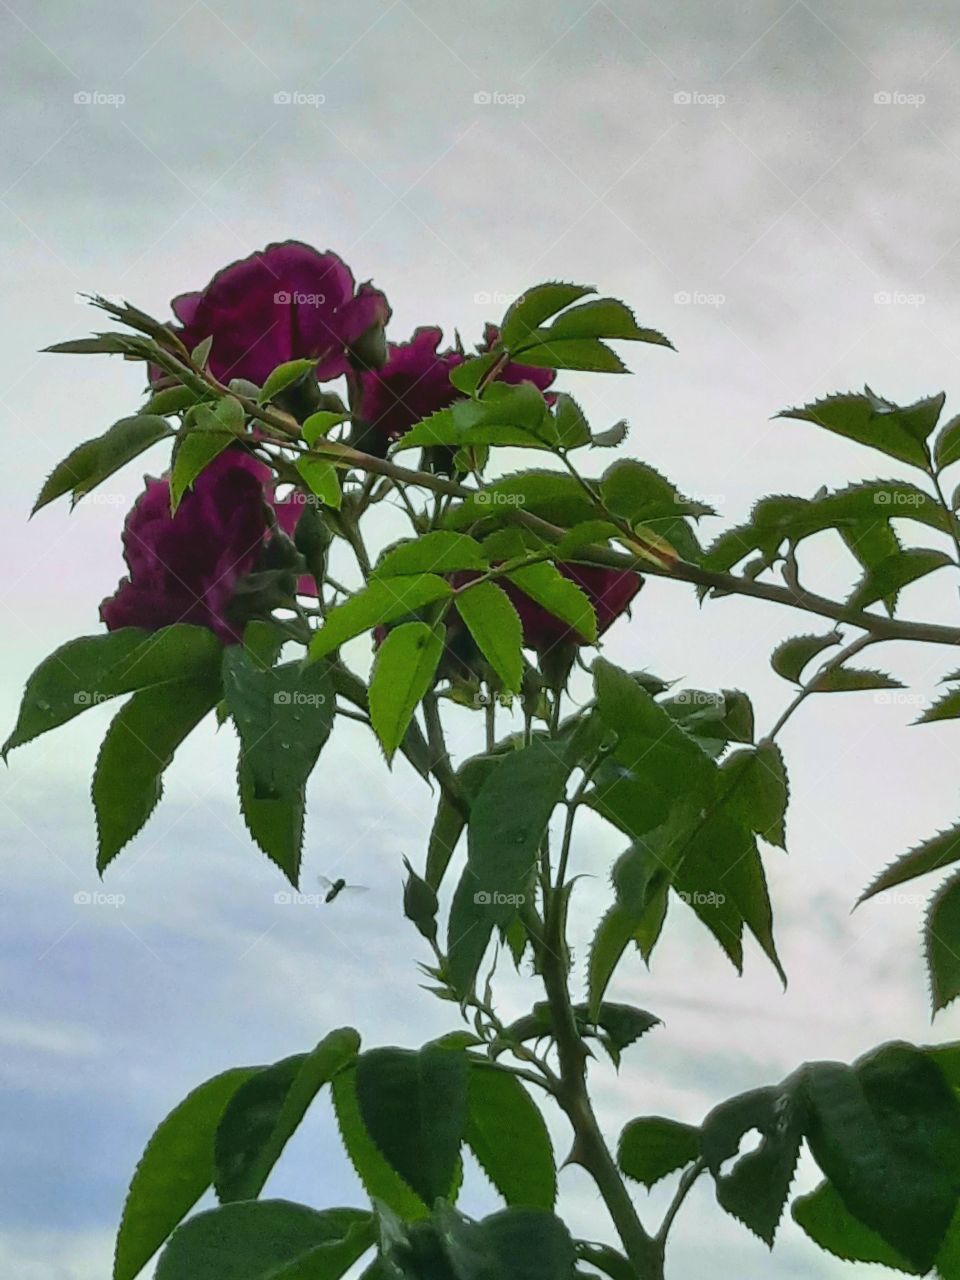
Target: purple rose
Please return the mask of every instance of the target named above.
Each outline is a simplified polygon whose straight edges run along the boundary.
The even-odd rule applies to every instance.
[[[261,386],[275,367],[291,359],[317,358],[316,376],[322,382],[348,372],[348,350],[370,331],[385,326],[391,311],[384,295],[367,282],[357,288],[352,272],[334,252],[322,253],[295,240],[272,245],[220,270],[203,290],[175,297],[171,307],[183,327],[177,332],[189,351],[210,335],[214,336],[208,368],[220,382],[242,377]]]
[[[358,413],[362,425],[356,439],[358,447],[377,456],[385,456],[388,446],[408,431],[413,425],[462,397],[449,380],[450,371],[463,362],[464,357],[454,350],[438,351],[442,333],[440,327],[418,327],[409,342],[388,344],[386,362],[380,370],[363,373],[359,379],[360,390]]]
[[[268,534],[265,485],[273,483],[270,470],[242,450],[230,448],[209,464],[183,498],[175,516],[171,514],[169,478],[148,479],[146,489],[127,516],[123,535],[124,555],[129,571],[114,594],[102,602],[99,614],[109,630],[132,626],[153,630],[180,622],[210,627],[224,643],[236,643],[241,637],[230,613],[239,581],[253,569]]]

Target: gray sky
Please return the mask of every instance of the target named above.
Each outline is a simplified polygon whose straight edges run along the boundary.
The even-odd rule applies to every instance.
[[[0,520],[11,567],[3,594],[6,654],[0,686],[4,722],[12,722],[24,676],[59,642],[98,629],[96,606],[121,574],[119,523],[140,488],[143,467],[130,467],[99,502],[25,518],[44,474],[73,445],[131,410],[140,396],[137,374],[121,363],[36,355],[38,348],[94,326],[76,292],[122,293],[155,313],[230,260],[289,235],[335,250],[389,294],[395,339],[432,322],[473,342],[516,292],[547,277],[581,280],[623,297],[680,349],[629,352],[635,379],[567,377],[595,422],[631,419],[629,450],[719,507],[718,529],[743,517],[753,497],[890,474],[868,454],[800,423],[770,422],[776,409],[866,382],[893,399],[945,389],[958,409],[960,224],[960,24],[950,4],[758,2],[750,6],[551,0],[517,5],[361,0],[316,6],[179,0],[173,6],[0,2],[5,119],[0,134],[0,282],[8,305],[0,357],[0,412],[8,440]],[[126,1184],[153,1124],[198,1081],[231,1064],[285,1057],[349,1021],[372,1043],[414,1044],[451,1027],[450,1010],[416,989],[417,935],[399,919],[400,854],[421,857],[431,797],[400,763],[391,777],[357,725],[338,731],[311,785],[305,879],[336,870],[372,890],[329,911],[273,901],[282,884],[246,839],[232,795],[234,741],[204,726],[168,773],[164,804],[102,885],[122,906],[76,905],[74,894],[96,888],[88,778],[110,711],[102,707],[14,755],[1,777],[0,1097],[6,1156],[0,1176],[0,1272],[26,1280],[101,1280]],[[908,727],[918,708],[864,694],[809,704],[783,735],[793,788],[789,854],[767,858],[790,987],[786,995],[755,947],[739,980],[699,925],[675,909],[650,973],[628,960],[614,989],[667,1021],[627,1056],[620,1076],[598,1068],[599,1101],[612,1136],[630,1116],[656,1110],[695,1122],[722,1097],[781,1077],[807,1057],[849,1058],[885,1038],[957,1038],[960,1015],[949,1010],[930,1031],[919,943],[922,902],[911,895],[848,915],[851,902],[881,864],[957,817],[954,726]],[[651,582],[607,646],[610,657],[706,688],[746,687],[767,727],[790,695],[765,662],[775,642],[808,627],[802,616],[731,600],[699,608],[685,586]],[[771,1263],[763,1247],[716,1209],[705,1187],[678,1220],[671,1273],[689,1280],[720,1274],[823,1278],[863,1272],[821,1257],[788,1223]],[[322,1101],[267,1189],[320,1204],[362,1202]],[[619,846],[601,826],[583,833],[580,957],[602,906],[604,875]],[[891,648],[877,657],[927,699],[950,654]],[[581,1235],[605,1235],[600,1202],[576,1172],[566,1172],[563,1206]],[[835,593],[853,581],[853,567],[827,544],[811,549],[806,576]],[[911,616],[955,617],[952,593],[937,579],[904,593]],[[509,1016],[530,1004],[529,984],[506,981],[500,998]],[[493,1206],[489,1190],[469,1175],[464,1205],[479,1212]],[[452,733],[461,756],[475,748],[475,725],[460,715]]]

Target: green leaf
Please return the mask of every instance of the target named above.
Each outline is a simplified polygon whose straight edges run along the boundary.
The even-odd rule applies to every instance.
[[[587,339],[620,339],[646,342],[671,347],[669,340],[655,330],[639,327],[632,312],[623,302],[610,298],[598,298],[590,300],[566,311],[555,320],[545,332],[544,341]],[[516,354],[525,350],[521,345]]]
[[[813,1155],[851,1213],[923,1272],[932,1266],[951,1221],[960,1191],[960,1105],[938,1067],[920,1050],[901,1042],[879,1047],[850,1067],[835,1063],[809,1064],[804,1070],[804,1094],[808,1110],[807,1139]]]
[[[471,1059],[465,1139],[489,1179],[509,1206],[551,1209],[556,1201],[556,1170],[550,1137],[542,1115],[519,1079],[509,1072],[477,1059]]]
[[[554,808],[561,801],[573,765],[541,741],[502,757],[480,789],[472,806],[469,820],[467,865],[456,890],[450,912],[448,930],[449,982],[462,998],[471,991],[494,926],[508,927],[528,893],[540,846]]]
[[[482,755],[465,760],[457,772],[457,779],[464,796],[464,810],[449,800],[445,793],[441,794],[429,840],[425,876],[427,881],[435,890],[439,888],[448,865],[466,823],[467,817],[466,811],[473,802],[487,778],[500,761],[501,757],[493,755]]]
[[[575,1251],[566,1226],[551,1213],[536,1209],[512,1208],[490,1216],[475,1224],[461,1220],[461,1229],[457,1231],[450,1220],[455,1216],[452,1210],[438,1211],[442,1237],[453,1266],[453,1275],[464,1280],[485,1280],[489,1277],[517,1280],[575,1280]]]
[[[948,866],[960,860],[960,824],[936,835],[899,857],[874,879],[858,900],[858,905],[880,893],[921,876]]]
[[[341,1070],[333,1079],[331,1089],[338,1126],[345,1151],[372,1201],[385,1204],[404,1221],[413,1221],[428,1216],[429,1208],[418,1195],[388,1163],[367,1130],[360,1111],[356,1082],[356,1066]]]
[[[71,492],[74,503],[158,441],[174,433],[163,417],[147,413],[121,419],[100,436],[79,444],[48,476],[32,509],[33,514],[60,496]]]
[[[374,1218],[369,1211],[341,1208],[318,1211],[307,1206],[283,1200],[235,1202],[197,1215],[175,1233],[158,1264],[155,1280],[338,1280],[375,1241]]]
[[[537,335],[542,339],[538,344],[522,347],[522,363],[528,366],[586,371],[591,372],[628,373],[627,367],[616,353],[604,343],[594,338],[573,339],[553,338],[551,329],[537,331]]]
[[[623,1129],[618,1143],[617,1158],[620,1169],[629,1177],[649,1188],[671,1173],[693,1162],[700,1155],[700,1134],[696,1127],[663,1117],[650,1116],[633,1119]]]
[[[175,514],[183,497],[206,467],[243,433],[245,419],[242,406],[233,396],[225,396],[216,402],[212,408],[202,404],[193,411],[191,422],[179,434],[174,452],[170,483],[171,511]]]
[[[143,689],[134,694],[112,721],[99,751],[92,786],[98,833],[97,868],[101,873],[117,854],[142,828],[162,796],[162,774],[171,762],[178,746],[215,706],[220,696],[219,683],[181,681]]]
[[[841,637],[838,632],[831,632],[824,635],[805,634],[793,637],[781,643],[773,652],[770,659],[773,670],[783,678],[793,683],[800,684],[803,671],[810,661],[824,650],[840,643]]]
[[[633,459],[621,459],[611,465],[602,477],[600,490],[604,503],[609,511],[633,524],[641,522],[656,529],[659,522],[675,520],[676,516],[691,515],[697,517],[716,514],[712,508],[700,502],[684,498],[671,482],[650,466]]]
[[[305,666],[295,661],[273,668],[264,668],[243,645],[226,647],[223,660],[223,693],[240,737],[242,762],[252,784],[255,800],[281,800],[301,792],[331,731],[335,714],[335,692],[328,663]]]
[[[432,627],[422,622],[409,622],[391,630],[377,652],[369,692],[371,722],[389,761],[403,739],[417,706],[434,683],[439,662],[443,654],[445,630],[441,627]]]
[[[289,792],[279,799],[261,799],[256,796],[254,784],[250,770],[241,757],[238,764],[238,790],[241,812],[250,835],[263,852],[277,865],[294,887],[298,884],[303,841],[305,812],[305,786],[296,792]]]
[[[330,1033],[308,1054],[300,1054],[264,1068],[243,1083],[227,1104],[217,1129],[215,1144],[215,1189],[221,1202],[256,1199],[288,1141],[296,1130],[320,1088],[329,1082],[338,1071],[356,1058],[360,1044],[359,1034],[351,1028],[343,1028]]]
[[[432,943],[436,943],[438,902],[434,888],[418,875],[414,871],[408,859],[404,856],[404,864],[407,871],[407,879],[404,884],[404,914],[416,927],[423,937]]]
[[[950,719],[960,718],[960,690],[952,690],[939,699],[924,711],[915,723],[930,723]]]
[[[941,886],[931,902],[925,925],[925,948],[931,984],[932,1005],[934,1013],[947,1006],[960,994],[960,873],[954,875]]]
[[[838,692],[904,688],[904,683],[879,670],[841,667],[834,669],[815,679],[809,687],[814,692]]]
[[[612,1247],[594,1242],[578,1240],[575,1244],[577,1257],[613,1280],[635,1280],[636,1273],[627,1258]],[[577,1275],[582,1275],[578,1270]]]
[[[629,432],[629,424],[625,419],[621,419],[605,430],[593,433],[591,437],[591,447],[608,448],[614,448],[624,443]]]
[[[424,606],[452,595],[452,587],[444,579],[432,574],[417,574],[385,580],[372,578],[366,587],[330,611],[323,626],[315,635],[310,646],[309,661],[316,661],[337,649],[348,640],[381,624],[385,624],[414,613]]]
[[[573,582],[562,575],[552,563],[542,562],[514,570],[506,575],[508,580],[551,614],[565,622],[576,630],[582,639],[589,643],[597,643],[597,620],[595,611],[585,592]]]
[[[719,1105],[705,1119],[701,1133],[701,1151],[715,1182],[717,1199],[721,1206],[772,1247],[798,1161],[803,1131],[803,1108],[798,1098],[794,1079],[790,1079],[780,1086],[753,1090]],[[743,1136],[753,1130],[758,1130],[762,1138],[758,1147],[740,1156],[728,1173],[720,1172],[725,1162],[738,1155]]]
[[[862,609],[880,600],[897,596],[902,588],[953,562],[945,552],[922,548],[912,548],[896,552],[867,571],[850,598],[851,607]]]
[[[133,627],[73,640],[57,649],[38,666],[27,682],[15,728],[2,748],[2,755],[63,724],[84,711],[116,696],[152,686],[217,677],[223,646],[208,628],[178,623],[152,633]]]
[[[301,428],[301,432],[307,445],[312,448],[318,440],[325,438],[334,427],[348,420],[349,415],[345,412],[319,411],[306,418]]]
[[[265,404],[313,371],[317,363],[316,359],[295,359],[283,363],[278,366],[270,373],[265,381],[258,397],[258,403]]]
[[[505,314],[500,326],[499,342],[506,348],[512,351],[530,338],[530,334],[557,313],[587,295],[595,292],[593,287],[561,282],[550,282],[530,288],[513,303]]]
[[[960,414],[952,418],[947,422],[939,433],[934,446],[934,462],[938,471],[943,469],[960,459]]]
[[[631,1005],[611,1002],[602,1002],[596,1012],[594,1022],[609,1037],[610,1046],[617,1051],[627,1048],[656,1026],[661,1025],[661,1020],[648,1012]],[[574,1012],[578,1022],[589,1022],[589,1009],[587,1004],[574,1005]]]
[[[89,337],[61,342],[43,349],[44,353],[79,354],[122,354],[126,356],[136,356],[142,359],[148,357],[142,340],[126,333],[114,332],[102,333]]]
[[[388,549],[382,556],[375,567],[373,576],[382,579],[425,573],[443,574],[457,571],[474,570],[482,571],[489,567],[489,561],[478,541],[466,535],[443,530],[425,533],[416,539],[401,542]]]
[[[721,768],[721,785],[725,781],[730,785],[730,800],[733,810],[748,829],[780,848],[786,848],[785,818],[789,797],[789,790],[785,764],[779,746],[765,739],[755,749],[738,751],[725,760]]]
[[[396,451],[437,446],[464,448],[491,445],[546,448],[554,425],[542,393],[530,381],[514,385],[496,382],[487,388],[481,399],[460,401],[435,413],[406,432],[396,446]]]
[[[112,1280],[133,1280],[214,1180],[214,1136],[225,1107],[237,1090],[260,1069],[256,1067],[231,1069],[205,1082],[185,1098],[158,1127],[144,1152],[131,1183],[117,1238]]]
[[[155,414],[163,416],[171,416],[191,407],[199,401],[199,397],[196,391],[189,387],[180,385],[165,388],[153,394],[145,404],[143,410],[143,414]]]
[[[323,504],[339,511],[343,502],[337,466],[329,460],[310,456],[301,456],[295,463],[297,471],[309,489]]]
[[[830,1182],[825,1180],[813,1191],[795,1200],[792,1206],[792,1216],[805,1233],[821,1248],[844,1260],[880,1264],[909,1274],[920,1275],[924,1272],[914,1267],[876,1233],[851,1214]]]
[[[523,672],[522,642],[523,638],[522,626],[518,613],[504,591],[493,582],[485,581],[461,589],[456,596],[456,608],[481,652],[501,680],[506,692],[519,693]]]
[[[450,371],[449,379],[452,385],[465,394],[470,396],[474,396],[480,383],[500,357],[498,352],[487,352],[480,356],[463,362]]]
[[[557,393],[551,434],[553,443],[560,449],[569,450],[595,441],[591,433],[589,424],[580,406],[574,398],[566,393]]]
[[[469,1065],[463,1053],[427,1046],[418,1051],[389,1048],[371,1050],[361,1055],[356,1065],[356,1089],[360,1114],[367,1131],[389,1165],[427,1204],[450,1196],[458,1173],[459,1153],[466,1122]]]
[[[629,911],[622,905],[618,904],[608,909],[599,926],[591,944],[588,966],[589,1017],[597,1017],[602,1000],[616,967],[633,936],[634,920]]]
[[[928,461],[925,440],[935,425],[946,398],[943,393],[902,408],[876,397],[868,389],[862,394],[851,393],[834,395],[803,407],[784,410],[776,416],[813,422],[829,431],[873,448],[906,463],[925,469]]]
[[[596,518],[601,514],[580,485],[572,476],[549,470],[529,470],[509,475],[489,484],[458,506],[451,508],[444,520],[449,528],[462,528],[489,517],[505,517],[518,508],[556,524],[567,527]]]

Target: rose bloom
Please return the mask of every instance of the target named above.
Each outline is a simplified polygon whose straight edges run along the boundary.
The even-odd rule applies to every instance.
[[[359,376],[360,391],[358,413],[362,426],[356,438],[357,447],[383,458],[389,447],[419,421],[465,397],[450,383],[449,374],[467,358],[453,349],[439,350],[442,333],[438,326],[419,327],[407,343],[388,343],[386,363],[378,370],[365,372]],[[552,384],[557,374],[554,370],[509,363],[501,370],[496,380],[515,385],[528,380],[543,391]],[[486,325],[480,353],[486,351],[497,339],[498,331],[494,325]]]
[[[234,604],[238,585],[255,568],[261,552],[270,537],[267,501],[272,501],[272,471],[243,450],[230,447],[210,463],[182,499],[175,516],[171,513],[169,478],[148,479],[145,490],[126,518],[123,535],[124,556],[129,572],[112,596],[102,602],[99,614],[110,631],[130,626],[153,630],[180,622],[208,627],[226,644],[239,642],[243,628]],[[278,525],[292,533],[298,515],[295,506],[278,503]],[[301,579],[300,590],[317,591],[312,579]]]
[[[261,386],[274,368],[291,359],[317,359],[316,378],[325,382],[349,371],[348,351],[371,330],[385,326],[391,312],[385,296],[369,282],[357,287],[351,270],[334,252],[321,253],[300,241],[276,243],[220,270],[203,290],[179,295],[170,305],[182,326],[176,333],[190,351],[212,334],[213,338],[208,368],[221,383],[240,377]]]

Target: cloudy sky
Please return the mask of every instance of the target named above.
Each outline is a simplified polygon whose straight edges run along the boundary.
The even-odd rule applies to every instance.
[[[6,558],[1,713],[11,723],[24,677],[58,643],[97,630],[97,604],[121,575],[119,527],[144,471],[132,466],[99,502],[26,516],[44,474],[70,447],[131,410],[140,396],[136,372],[124,364],[35,354],[94,325],[77,292],[120,294],[161,315],[171,294],[202,285],[216,268],[273,240],[294,237],[334,249],[390,295],[396,339],[429,322],[473,340],[522,288],[551,277],[589,282],[623,297],[679,348],[629,353],[636,378],[569,378],[596,423],[630,418],[630,450],[719,508],[718,529],[743,517],[753,497],[884,475],[871,456],[799,423],[770,422],[776,409],[866,382],[895,400],[945,389],[959,408],[960,23],[951,4],[764,0],[739,8],[629,0],[529,0],[524,6],[429,0],[337,0],[321,5],[183,0],[164,6],[0,0],[5,116],[0,134],[0,280],[6,305],[0,356],[0,412],[7,442],[0,511]],[[372,890],[327,910],[274,902],[283,885],[247,840],[231,794],[235,742],[205,725],[170,769],[163,806],[100,887],[123,902],[82,905],[74,897],[97,888],[88,777],[110,710],[102,707],[14,755],[0,778],[0,1097],[5,1155],[0,1173],[0,1272],[26,1280],[102,1280],[128,1176],[155,1122],[198,1081],[232,1064],[271,1060],[308,1047],[334,1025],[357,1024],[367,1043],[416,1044],[451,1027],[450,1010],[416,988],[417,937],[399,918],[400,855],[422,852],[432,798],[401,763],[390,776],[358,725],[339,730],[311,784],[305,887],[334,870]],[[654,1010],[667,1024],[627,1055],[621,1076],[597,1069],[598,1101],[612,1136],[630,1116],[656,1110],[694,1122],[724,1096],[779,1079],[806,1058],[850,1058],[885,1038],[957,1038],[960,1015],[949,1011],[930,1029],[919,943],[920,896],[848,910],[871,874],[902,849],[957,817],[955,727],[908,728],[918,706],[862,694],[809,704],[783,735],[791,776],[790,855],[768,858],[790,986],[786,995],[755,947],[739,980],[697,923],[675,910],[650,974],[632,959],[617,980],[616,995]],[[724,600],[699,609],[687,587],[655,582],[607,645],[611,658],[708,688],[746,687],[769,726],[790,696],[765,661],[774,643],[808,625],[776,608]],[[822,1278],[869,1272],[824,1258],[789,1224],[773,1257],[718,1210],[704,1187],[681,1216],[669,1262],[674,1276],[729,1274]],[[270,1182],[270,1191],[320,1204],[361,1202],[323,1102]],[[602,908],[603,878],[619,847],[600,827],[584,832],[579,955]],[[951,655],[891,645],[880,657],[926,701]],[[607,1234],[599,1200],[577,1173],[566,1173],[563,1206],[581,1235]],[[956,618],[953,590],[937,578],[904,595],[910,615]],[[827,545],[812,552],[810,580],[835,593],[853,581],[853,566]],[[508,1016],[527,1008],[532,990],[507,981],[500,996]],[[460,718],[453,733],[459,756],[475,748],[475,727]],[[481,1213],[493,1201],[471,1175],[464,1204]]]

